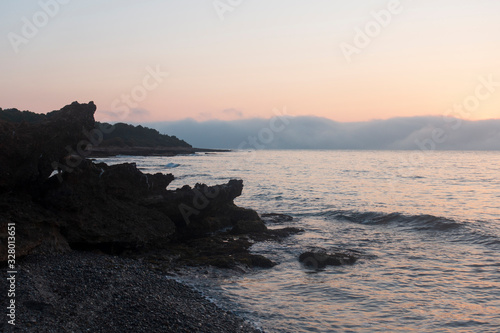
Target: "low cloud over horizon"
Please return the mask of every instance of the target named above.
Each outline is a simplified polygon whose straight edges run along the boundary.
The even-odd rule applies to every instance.
[[[154,128],[165,134],[174,135],[199,148],[256,149],[345,149],[390,150],[500,150],[500,119],[472,121],[434,116],[405,117],[359,122],[337,122],[326,118],[311,116],[300,116],[296,117],[277,117],[269,119],[258,118],[227,121],[218,120],[196,121],[191,119],[169,122],[155,122],[144,125]]]

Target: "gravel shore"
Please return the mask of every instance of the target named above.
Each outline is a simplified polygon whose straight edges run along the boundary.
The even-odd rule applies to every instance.
[[[73,252],[63,255],[44,256],[38,255],[29,256],[18,262],[18,267],[16,294],[16,327],[5,323],[8,318],[3,312],[0,322],[0,331],[5,332],[159,332],[261,332],[237,316],[221,309],[201,296],[198,292],[163,275],[150,269],[140,261],[136,260],[84,252]],[[7,282],[4,277],[0,283],[2,294],[7,290]],[[6,298],[2,296],[2,307],[6,313]]]

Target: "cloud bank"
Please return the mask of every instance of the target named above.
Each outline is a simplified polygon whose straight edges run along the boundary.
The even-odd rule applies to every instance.
[[[270,119],[243,119],[230,121],[212,120],[199,122],[191,119],[172,122],[158,122],[145,125],[154,128],[163,133],[180,137],[196,147],[205,148],[254,149],[355,149],[378,150],[500,150],[500,119],[477,121],[469,121],[453,118],[435,117],[431,116],[421,117],[394,118],[386,120],[377,120],[362,122],[339,123],[325,118],[307,116],[298,117],[278,117]]]

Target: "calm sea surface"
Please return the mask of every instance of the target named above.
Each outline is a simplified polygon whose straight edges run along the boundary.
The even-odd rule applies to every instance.
[[[172,173],[177,179],[168,187],[172,189],[201,182],[211,185],[224,183],[233,178],[244,179],[244,191],[235,204],[256,210],[260,213],[284,213],[294,217],[294,221],[279,226],[297,226],[307,231],[280,242],[265,242],[254,245],[251,250],[277,261],[279,265],[271,269],[256,270],[239,275],[205,271],[194,284],[221,305],[238,313],[270,332],[500,332],[500,152],[336,151],[236,151],[224,153],[169,157],[121,157],[103,160],[108,163],[134,162],[145,172]],[[297,259],[300,253],[313,248],[332,250],[339,248],[357,250],[369,255],[352,266],[336,267],[314,270],[302,266]],[[167,163],[177,163],[179,167],[167,168]]]

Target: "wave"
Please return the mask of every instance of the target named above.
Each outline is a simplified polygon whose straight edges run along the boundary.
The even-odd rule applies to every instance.
[[[339,221],[345,221],[367,225],[378,225],[395,227],[403,231],[430,232],[437,234],[446,233],[445,239],[452,242],[465,242],[471,244],[483,245],[492,248],[500,248],[500,235],[498,230],[491,229],[491,223],[484,221],[458,221],[448,218],[426,214],[416,215],[408,215],[400,213],[363,212],[348,210],[335,210],[318,214],[328,219],[333,219]]]
[[[166,164],[165,167],[166,168],[175,168],[180,166],[180,164],[171,162],[170,162]]]
[[[343,210],[327,211],[321,215],[338,220],[342,220],[357,223],[369,225],[386,225],[393,224],[404,227],[409,227],[420,230],[434,230],[443,231],[462,227],[465,224],[451,219],[427,214],[417,215],[407,215],[400,213],[363,212]]]

